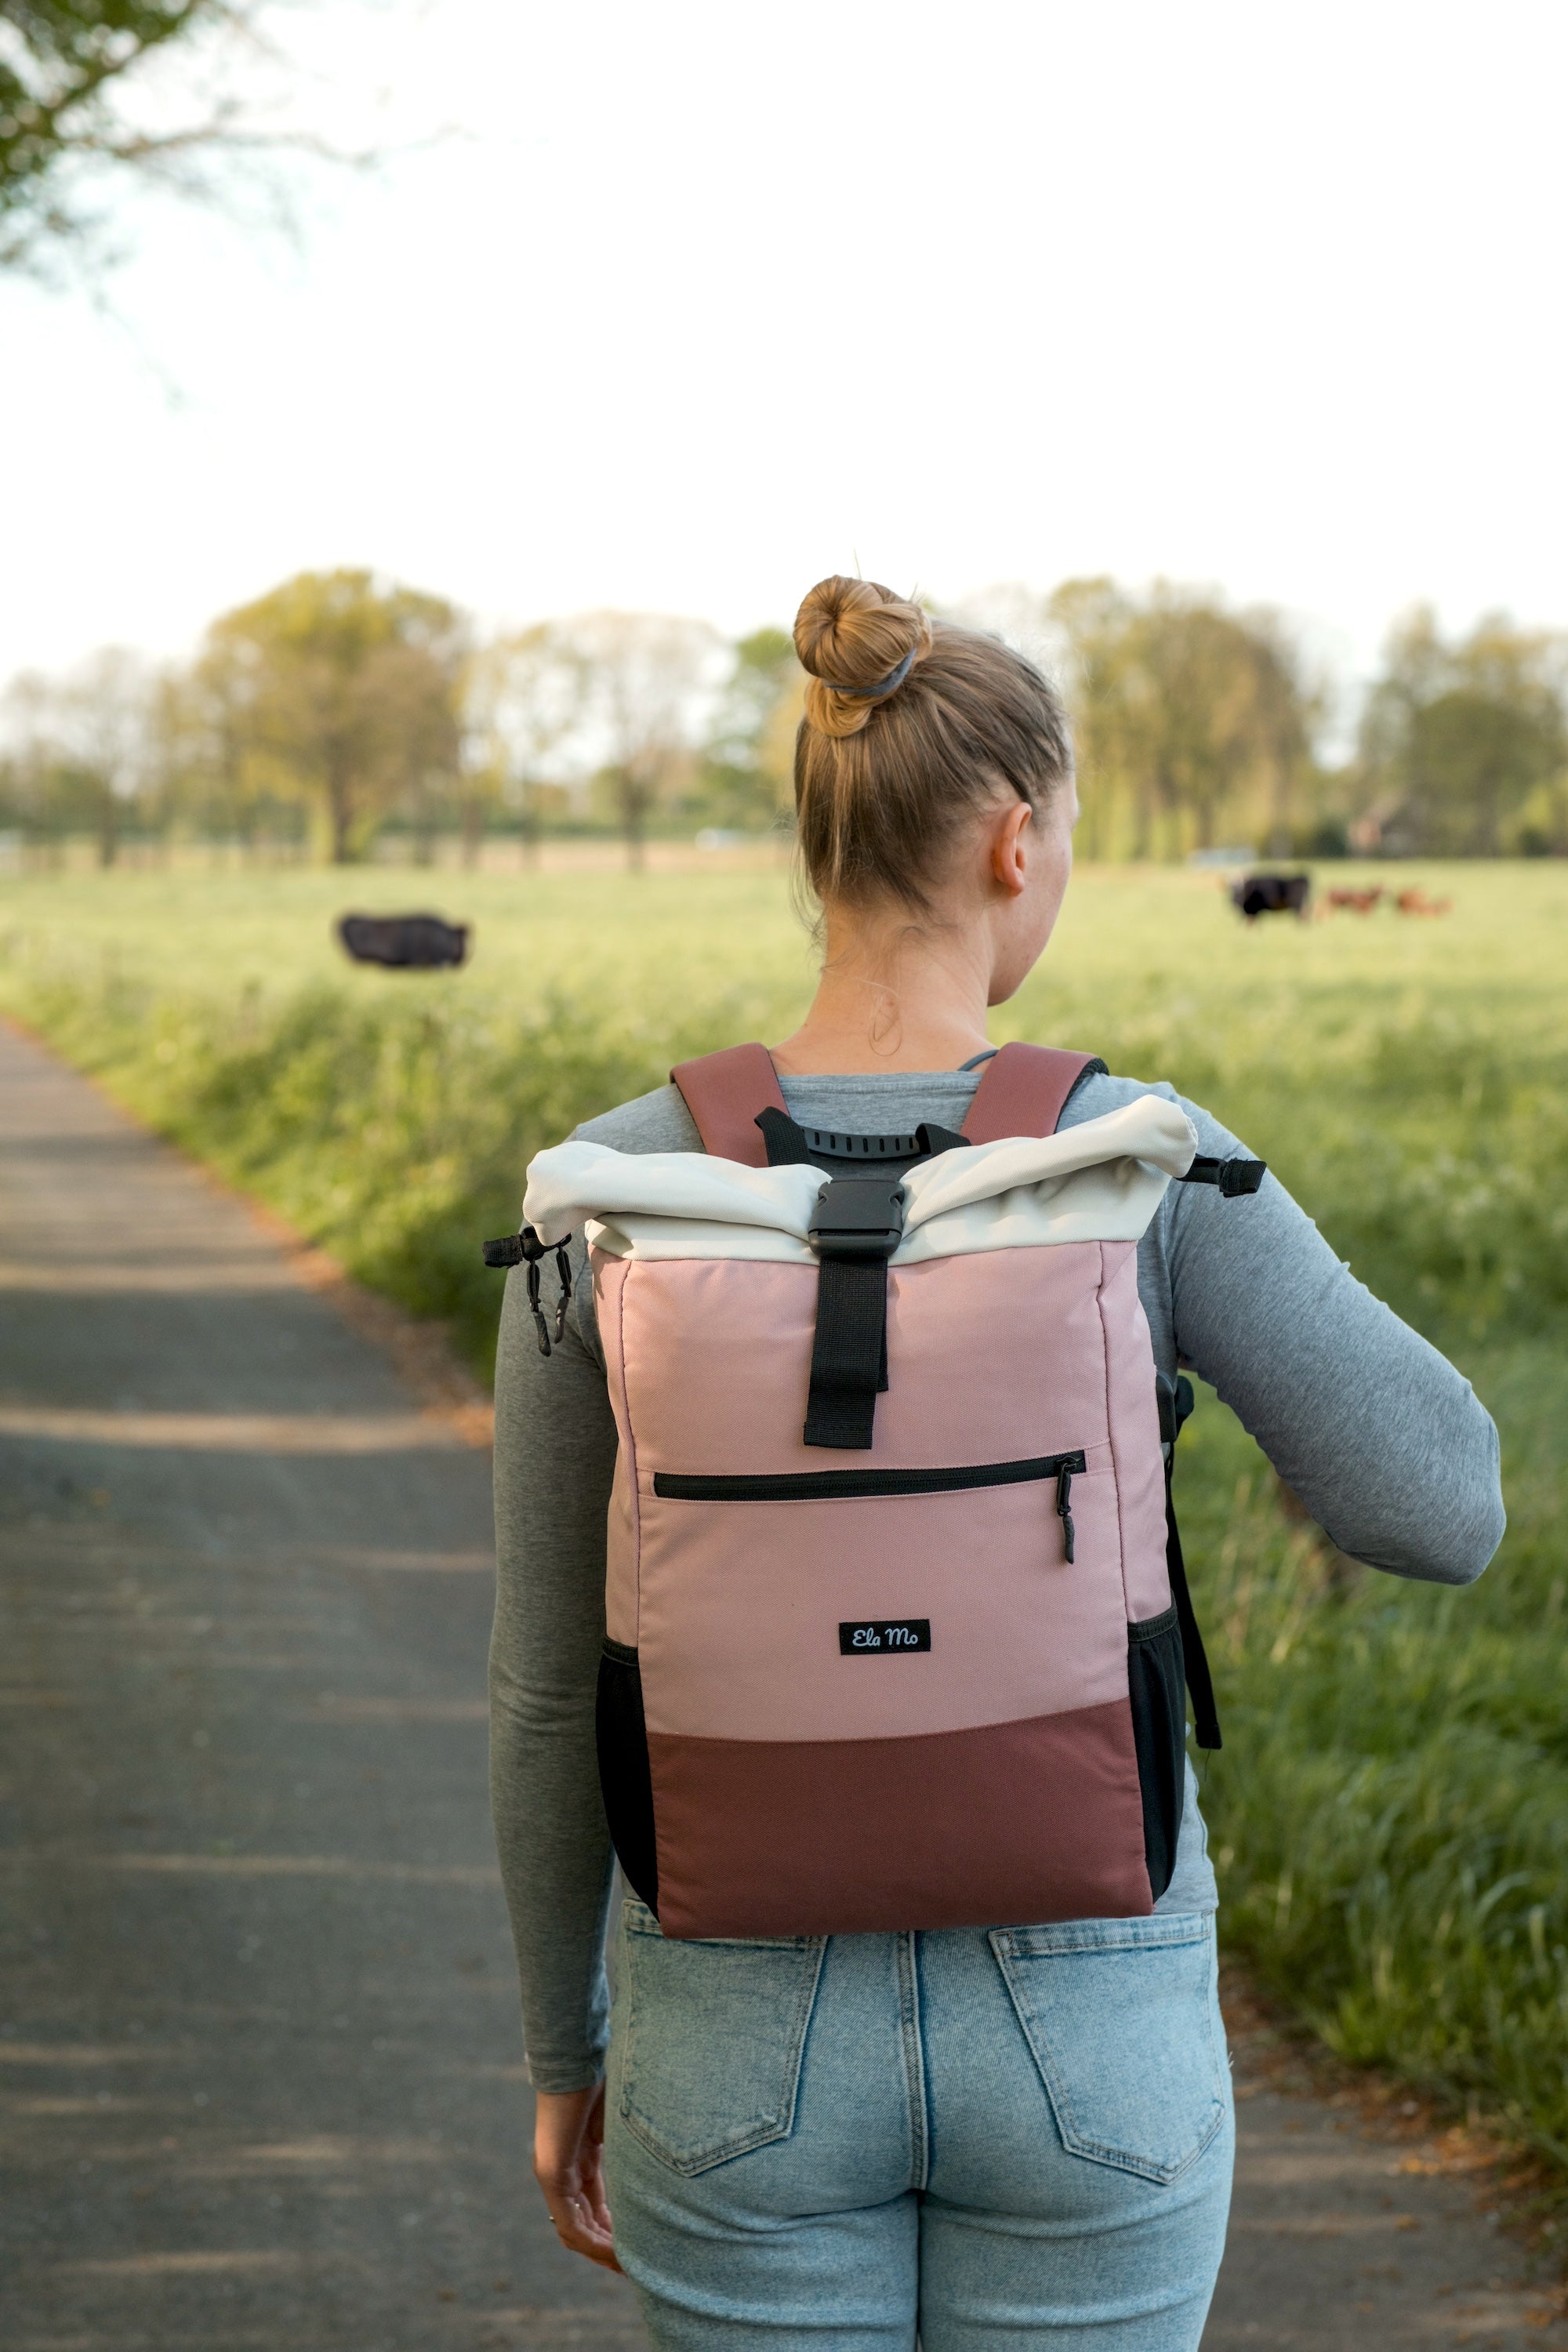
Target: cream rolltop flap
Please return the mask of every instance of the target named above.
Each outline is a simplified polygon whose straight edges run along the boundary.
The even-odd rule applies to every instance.
[[[902,1179],[906,1203],[904,1233],[891,1261],[895,1265],[982,1251],[1082,1241],[1136,1241],[1143,1234],[1171,1180],[1185,1174],[1196,1151],[1195,1132],[1179,1106],[1150,1094],[1100,1118],[1043,1139],[1011,1139],[945,1152],[910,1169]],[[827,1171],[803,1164],[759,1170],[704,1153],[625,1154],[585,1141],[571,1141],[539,1154],[530,1166],[522,1214],[548,1246],[585,1226],[590,1244],[609,1255],[636,1259],[722,1258],[816,1262],[806,1234]]]

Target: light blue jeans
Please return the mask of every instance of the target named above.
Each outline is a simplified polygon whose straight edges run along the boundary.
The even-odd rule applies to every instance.
[[[657,2352],[734,2352],[798,2344],[840,2352],[1005,2352],[1047,2339],[1062,2352],[1196,2352],[1223,2248],[1235,2142],[1229,2073],[1216,1997],[1213,1918],[1194,1915],[1015,1928],[732,1942],[669,1942],[635,1898],[623,1910],[611,2040],[605,2158],[616,2252],[638,2288]]]

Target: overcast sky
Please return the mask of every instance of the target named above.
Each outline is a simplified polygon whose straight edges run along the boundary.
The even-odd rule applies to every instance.
[[[1564,205],[1568,14],[1560,2],[1231,0],[748,5],[748,0],[316,0],[293,24],[315,75],[302,105],[351,138],[384,92],[380,134],[397,142],[460,125],[367,180],[310,179],[300,247],[161,207],[127,219],[137,257],[110,282],[121,325],[77,296],[0,289],[6,462],[0,668],[63,664],[106,640],[178,653],[214,614],[301,568],[366,563],[505,621],[601,603],[700,612],[734,629],[788,617],[812,581],[842,568],[953,599],[996,581],[1162,574],[1285,606],[1347,671],[1367,667],[1392,614],[1424,596],[1455,626],[1496,605],[1528,622],[1565,624]]]

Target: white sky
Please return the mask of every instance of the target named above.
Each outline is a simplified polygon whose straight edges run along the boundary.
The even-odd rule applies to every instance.
[[[110,286],[125,331],[78,297],[0,289],[0,382],[7,450],[0,668],[62,664],[109,639],[178,653],[216,613],[301,568],[365,562],[511,622],[600,602],[702,612],[732,629],[790,617],[805,586],[847,568],[952,599],[995,581],[1166,574],[1286,606],[1344,669],[1366,668],[1392,614],[1425,595],[1456,625],[1497,604],[1532,623],[1568,624],[1563,303],[1568,12],[1558,0],[799,0],[789,9],[733,0],[321,0],[293,22],[321,79],[306,109],[353,138],[381,89],[393,136],[464,126],[366,181],[312,176],[301,248],[161,206],[132,222],[139,257]]]

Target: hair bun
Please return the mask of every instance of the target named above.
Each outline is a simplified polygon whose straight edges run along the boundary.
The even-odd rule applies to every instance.
[[[794,640],[798,657],[812,678],[806,696],[807,721],[829,736],[845,737],[861,730],[878,706],[878,698],[865,692],[889,678],[903,665],[918,662],[931,644],[930,621],[920,607],[877,583],[835,575],[817,583],[804,599],[795,620]]]

